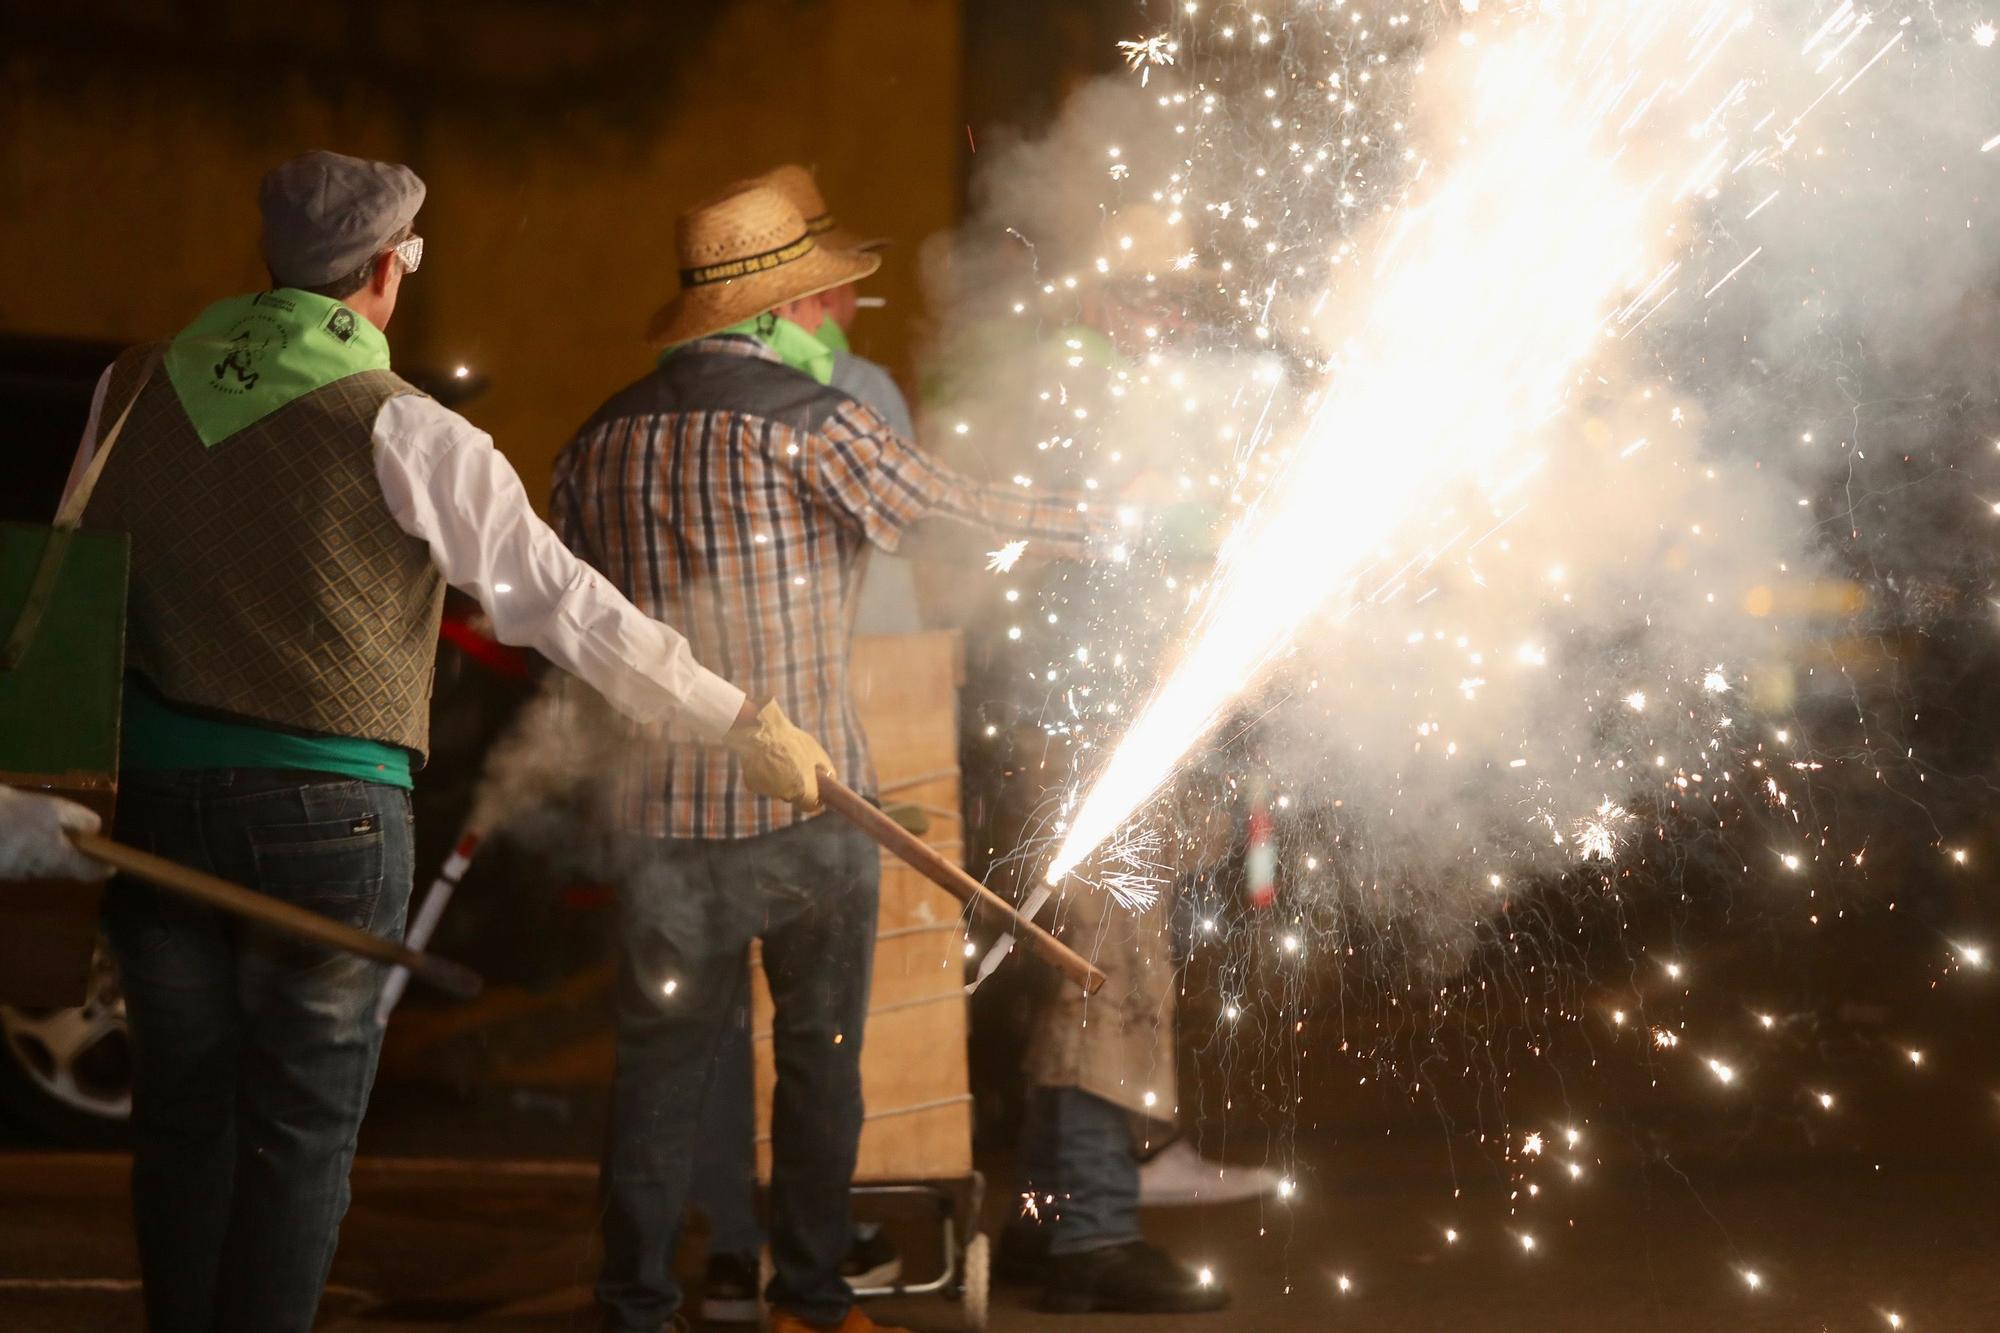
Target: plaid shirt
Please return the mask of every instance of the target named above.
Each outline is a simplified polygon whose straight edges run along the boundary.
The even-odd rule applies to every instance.
[[[698,661],[744,688],[754,701],[774,697],[797,725],[823,741],[843,781],[872,794],[876,777],[847,687],[853,606],[867,543],[893,553],[918,520],[942,517],[964,523],[998,543],[1024,538],[1035,555],[1082,559],[1110,527],[1075,496],[1034,498],[1017,489],[973,481],[938,464],[864,405],[785,366],[760,341],[730,334],[692,342],[599,411],[556,460],[552,518],[564,541],[646,612],[685,633]],[[615,773],[615,817],[622,829],[660,838],[738,838],[769,832],[794,822],[792,807],[748,792],[733,754],[698,744],[668,726]],[[724,357],[768,363],[750,368]]]

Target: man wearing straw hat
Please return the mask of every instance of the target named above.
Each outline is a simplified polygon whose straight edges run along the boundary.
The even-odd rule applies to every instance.
[[[811,801],[822,749],[697,661],[682,634],[643,615],[536,518],[518,478],[487,435],[394,375],[384,331],[424,250],[413,224],[426,188],[408,167],[313,151],[276,166],[262,181],[263,252],[272,288],[215,303],[172,341],[123,355],[101,380],[64,506],[87,527],[130,534],[131,564],[120,839],[378,934],[400,935],[411,888],[410,772],[423,758],[444,582],[477,597],[505,642],[534,647],[642,722],[671,717],[688,735],[739,749],[742,775],[768,797]],[[382,975],[372,963],[274,943],[219,913],[121,882],[106,897],[105,924],[122,976],[135,1055],[133,1200],[149,1326],[156,1333],[302,1333],[311,1327],[349,1197],[347,1177],[382,1038],[372,1015]]]
[[[878,412],[898,436],[908,440],[917,439],[913,412],[888,368],[852,350],[848,337],[862,305],[868,303],[851,282],[825,292],[827,313],[814,335],[834,352],[830,386]],[[914,633],[922,628],[915,571],[909,559],[870,549],[860,584],[854,620],[858,634]],[[787,163],[756,179],[785,195],[806,218],[820,246],[831,249],[875,253],[887,246],[886,239],[866,237],[842,225],[831,211],[812,173],[802,166]]]
[[[757,1295],[763,1234],[755,1213],[754,1086],[748,1007],[736,1012],[719,1052],[699,1134],[705,1149],[696,1159],[690,1200],[710,1224],[709,1255],[700,1310],[703,1323],[756,1323],[760,1316]],[[897,436],[915,439],[913,415],[888,369],[852,351],[846,335],[859,310],[857,285],[849,282],[821,294],[828,310],[813,335],[834,352],[830,386],[876,411]],[[906,559],[865,548],[854,613],[855,632],[862,634],[909,633],[919,629],[914,571]],[[754,183],[771,186],[797,208],[820,247],[838,251],[873,253],[886,245],[841,226],[807,167],[787,163],[755,178]],[[900,1255],[879,1226],[859,1222],[842,1274],[855,1287],[880,1287],[893,1282],[902,1274]]]
[[[825,293],[873,273],[875,256],[826,248],[784,194],[753,182],[685,213],[676,228],[681,290],[654,315],[650,340],[666,350],[654,370],[610,398],[558,458],[552,509],[564,538],[645,609],[687,625],[696,652],[830,741],[834,770],[866,794],[875,776],[847,689],[851,602],[863,548],[973,554],[1013,537],[1039,557],[1087,558],[1107,528],[1078,496],[1042,497],[971,481],[938,465],[867,406],[829,386],[834,356],[812,333],[828,315]],[[859,1050],[867,1007],[880,862],[876,847],[847,823],[737,792],[731,756],[686,745],[672,733],[616,776],[614,820],[632,871],[622,886],[617,1068],[605,1174],[605,1269],[597,1291],[610,1329],[652,1332],[676,1316],[682,1297],[671,1270],[706,1089],[734,1013],[748,1002],[747,944],[758,938],[775,1008],[772,1199],[774,1278],[768,1290],[776,1330],[872,1330],[840,1272],[852,1235],[848,1195],[862,1121]]]

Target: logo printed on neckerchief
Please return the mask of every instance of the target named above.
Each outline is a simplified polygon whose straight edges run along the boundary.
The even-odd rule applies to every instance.
[[[261,377],[260,364],[284,350],[289,344],[289,337],[284,327],[273,317],[253,310],[238,321],[229,332],[223,357],[212,368],[212,388],[224,393],[236,395],[246,394],[255,388]]]

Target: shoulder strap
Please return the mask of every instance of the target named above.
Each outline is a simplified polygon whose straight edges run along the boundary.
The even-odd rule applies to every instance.
[[[151,349],[142,365],[136,386],[113,424],[98,441],[91,458],[77,484],[62,504],[54,520],[54,526],[60,529],[73,529],[78,527],[110,454],[138,398],[146,388],[163,355],[164,343]]]
[[[99,440],[81,478],[61,506],[52,527],[48,530],[43,550],[17,616],[0,645],[0,672],[10,671],[22,661],[52,601],[68,549],[113,445],[162,356],[163,346],[155,346],[147,355],[140,373],[138,383],[116,420]]]

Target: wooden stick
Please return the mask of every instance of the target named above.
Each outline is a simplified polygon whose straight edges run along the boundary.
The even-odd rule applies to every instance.
[[[1008,902],[838,780],[822,771],[817,781],[823,803],[911,867],[969,907],[995,921],[1020,938],[1046,962],[1081,985],[1088,994],[1096,994],[1107,979],[1102,972],[1021,913]]]
[[[82,852],[123,872],[138,876],[162,887],[286,933],[377,962],[405,967],[413,974],[455,997],[471,999],[483,991],[483,979],[475,972],[459,964],[427,954],[184,865],[120,843],[98,834],[70,831],[68,837]]]

